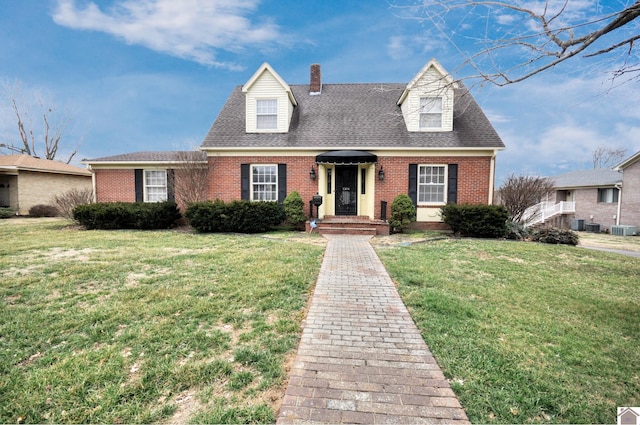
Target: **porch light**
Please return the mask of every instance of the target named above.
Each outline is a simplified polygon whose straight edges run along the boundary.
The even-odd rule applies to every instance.
[[[313,169],[313,165],[310,170],[310,174],[309,172],[310,178],[311,180],[315,180],[316,178],[316,172],[314,168]]]
[[[385,174],[382,166],[381,166],[378,172],[378,176],[379,180],[383,181],[385,177]]]

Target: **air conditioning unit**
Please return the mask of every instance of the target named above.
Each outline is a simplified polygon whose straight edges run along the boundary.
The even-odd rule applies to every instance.
[[[619,225],[615,225],[611,226],[611,233],[612,235],[623,236],[634,236],[638,235],[638,233],[637,226]]]
[[[574,219],[572,222],[571,226],[571,230],[578,231],[584,231],[585,229],[585,220],[583,219]]]
[[[600,224],[596,223],[588,223],[590,224],[585,224],[585,231],[588,232],[595,233],[599,233],[600,231]]]

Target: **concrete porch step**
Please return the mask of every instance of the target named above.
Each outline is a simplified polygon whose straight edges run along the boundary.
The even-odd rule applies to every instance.
[[[372,220],[366,216],[326,216],[320,220],[316,220],[317,230],[320,234],[343,234],[366,235],[389,235],[389,226],[388,222],[380,220]],[[307,223],[307,231],[311,230],[309,223]]]
[[[320,234],[338,234],[361,235],[370,235],[375,236],[377,233],[376,229],[372,227],[336,227],[322,226],[317,228]]]

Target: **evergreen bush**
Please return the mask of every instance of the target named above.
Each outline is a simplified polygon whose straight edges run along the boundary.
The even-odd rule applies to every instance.
[[[575,232],[569,229],[553,228],[538,228],[531,231],[531,241],[553,244],[565,244],[574,246],[578,244],[579,240],[579,235]]]
[[[15,215],[15,211],[10,208],[4,207],[0,207],[0,219],[6,219],[11,217]]]
[[[73,219],[88,229],[137,229],[144,230],[172,228],[181,217],[180,212],[175,202],[168,202],[154,203],[128,203],[122,202],[87,204],[76,206],[73,211]]]
[[[441,208],[441,213],[444,224],[447,224],[456,235],[468,237],[491,238],[495,238],[504,237],[507,232],[507,221],[510,215],[504,206],[477,204],[447,204]]]
[[[299,229],[306,222],[307,218],[304,212],[304,202],[302,198],[297,191],[293,191],[288,194],[284,201],[283,207],[284,207],[285,218],[287,223]]]
[[[416,208],[409,196],[405,194],[399,194],[394,199],[391,206],[391,215],[389,223],[394,232],[401,232],[409,226],[412,222],[416,220]]]
[[[190,226],[199,232],[227,232],[250,233],[260,233],[271,229],[282,223],[285,218],[284,207],[276,202],[264,202],[234,201],[227,203],[217,200],[213,202],[209,201],[194,203],[187,208],[185,216]]]

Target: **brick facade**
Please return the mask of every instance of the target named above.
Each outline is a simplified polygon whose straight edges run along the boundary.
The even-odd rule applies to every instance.
[[[604,203],[598,202],[598,188],[590,188],[588,189],[576,189],[572,192],[576,207],[576,211],[574,215],[575,219],[583,219],[588,224],[595,223],[600,224],[600,231],[608,231],[612,225],[616,224],[616,216],[618,207],[618,203]]]
[[[630,225],[640,227],[640,161],[636,161],[636,162],[623,169],[623,185],[621,197],[622,207],[620,215],[620,225]]]
[[[19,214],[24,215],[28,214],[29,209],[35,205],[42,204],[52,204],[53,198],[70,190],[75,188],[84,189],[91,189],[92,185],[90,176],[67,175],[62,174],[26,171],[20,171],[17,181],[17,186],[18,210]]]
[[[135,178],[134,169],[94,169],[96,183],[95,184],[95,194],[97,202],[135,202]]]

